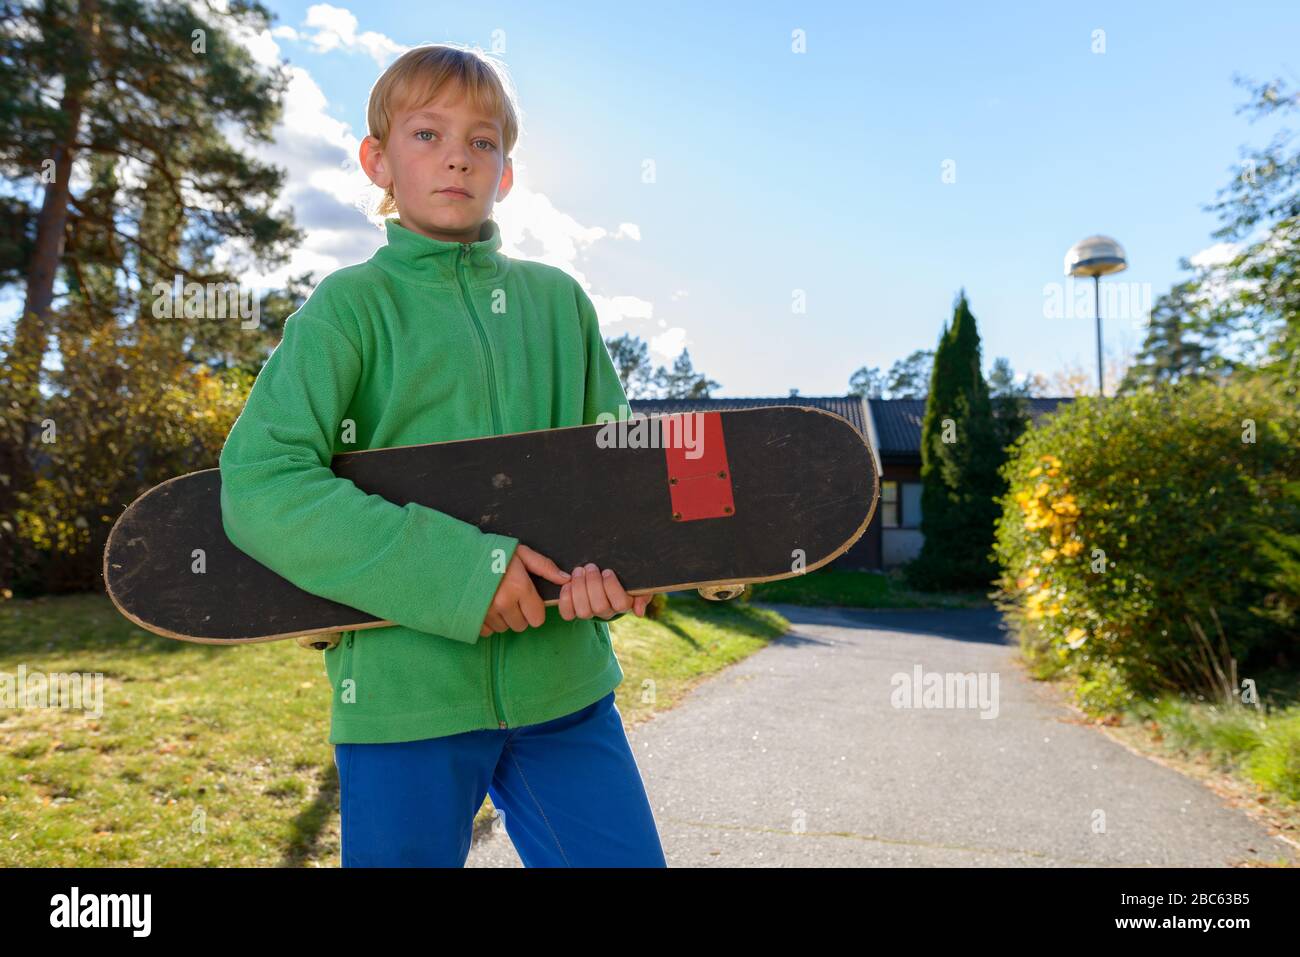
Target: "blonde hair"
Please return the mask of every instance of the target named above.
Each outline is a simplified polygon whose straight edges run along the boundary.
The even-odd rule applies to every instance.
[[[519,130],[519,119],[512,85],[503,64],[478,49],[447,44],[431,44],[413,48],[404,53],[385,70],[371,89],[367,110],[368,132],[386,148],[391,128],[391,118],[404,107],[424,104],[437,98],[448,83],[457,84],[475,110],[500,120],[504,140],[502,147],[503,157],[509,157],[517,141]],[[376,212],[381,217],[398,211],[391,186],[385,190]]]

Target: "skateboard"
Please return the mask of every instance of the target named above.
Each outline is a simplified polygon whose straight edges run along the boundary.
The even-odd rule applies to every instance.
[[[615,571],[629,595],[696,589],[707,599],[734,598],[747,584],[791,578],[820,567],[846,551],[866,530],[879,498],[879,478],[873,453],[858,430],[839,415],[804,406],[771,406],[732,411],[640,415],[587,425],[335,454],[330,463],[335,476],[400,505],[413,502],[448,513],[487,532],[510,535],[567,569],[589,562]],[[339,631],[388,626],[393,623],[299,588],[234,546],[223,531],[219,468],[174,477],[142,494],[117,518],[105,546],[103,573],[107,593],[122,614],[148,631],[183,641],[231,645],[295,638],[306,647],[331,647]],[[531,576],[545,605],[558,604],[560,585]],[[194,549],[204,549],[205,570],[196,574],[191,565]]]

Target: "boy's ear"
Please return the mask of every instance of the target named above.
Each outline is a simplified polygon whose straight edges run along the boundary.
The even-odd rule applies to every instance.
[[[359,148],[359,159],[362,167],[369,179],[378,187],[386,189],[392,185],[392,176],[387,170],[380,142],[374,135],[367,135],[361,142]]]
[[[499,201],[507,196],[511,190],[513,185],[513,177],[512,158],[507,157],[505,161],[502,177],[499,183],[495,201]]]

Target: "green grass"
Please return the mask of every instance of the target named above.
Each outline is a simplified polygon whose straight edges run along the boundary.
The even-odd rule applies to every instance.
[[[989,607],[990,603],[984,592],[953,592],[931,593],[909,589],[898,572],[878,573],[823,567],[801,576],[753,585],[752,601],[779,602],[804,605],[825,605],[866,608],[960,608]]]
[[[87,594],[0,602],[0,672],[103,674],[103,716],[56,708],[0,708],[0,866],[336,866],[338,862],[338,782],[327,737],[330,691],[321,656],[288,641],[229,648],[178,642],[145,632],[124,619],[104,596]],[[712,603],[684,594],[672,596],[662,620],[648,621],[628,615],[610,627],[625,677],[615,698],[629,726],[673,705],[698,681],[760,648],[785,631],[789,623],[773,612],[734,603]]]
[[[1128,724],[1144,726],[1153,745],[1167,753],[1198,758],[1217,771],[1232,774],[1257,785],[1263,791],[1279,798],[1300,813],[1300,700],[1296,693],[1297,677],[1293,672],[1259,676],[1259,706],[1234,702],[1226,706],[1205,701],[1192,701],[1171,695],[1129,710],[1122,716]]]

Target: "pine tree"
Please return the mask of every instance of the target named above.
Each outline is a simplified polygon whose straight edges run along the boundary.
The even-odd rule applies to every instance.
[[[1005,483],[997,472],[1003,457],[992,412],[989,391],[981,370],[980,342],[976,324],[963,289],[955,305],[952,326],[945,325],[935,357],[922,431],[922,527],[924,542],[920,555],[908,566],[907,575],[914,585],[927,589],[985,587],[997,572],[991,556],[998,497],[1005,491]]]
[[[1158,298],[1151,311],[1145,340],[1141,350],[1119,386],[1119,392],[1205,376],[1211,369],[1223,365],[1222,361],[1214,361],[1215,350],[1195,336],[1196,330],[1204,326],[1202,292],[1196,279],[1180,283]]]
[[[0,202],[0,285],[23,284],[22,305],[0,369],[0,586],[11,576],[15,509],[35,484],[40,450],[33,440],[50,401],[105,419],[119,404],[128,407],[119,352],[146,353],[157,382],[196,362],[259,365],[276,336],[269,328],[250,335],[235,322],[178,323],[138,322],[155,280],[234,284],[250,261],[267,270],[285,262],[301,237],[290,216],[273,210],[283,184],[284,171],[254,159],[227,137],[234,132],[251,142],[269,142],[289,77],[283,67],[262,68],[234,36],[235,28],[263,29],[271,14],[255,0],[230,0],[225,9],[159,0],[0,0],[0,166],[14,193]],[[52,374],[40,367],[53,337],[59,355],[95,356],[101,365],[91,371],[76,363]],[[213,249],[229,242],[231,269],[213,268]],[[150,459],[149,447],[120,448],[121,458]]]
[[[671,370],[665,370],[661,365],[656,373],[656,384],[660,389],[663,398],[682,399],[710,398],[712,389],[718,388],[720,384],[694,369],[688,349],[683,349],[676,359]]]
[[[625,393],[629,399],[648,397],[651,393],[654,377],[653,368],[649,358],[647,342],[638,337],[625,333],[619,337],[606,340],[606,345],[618,374]]]

